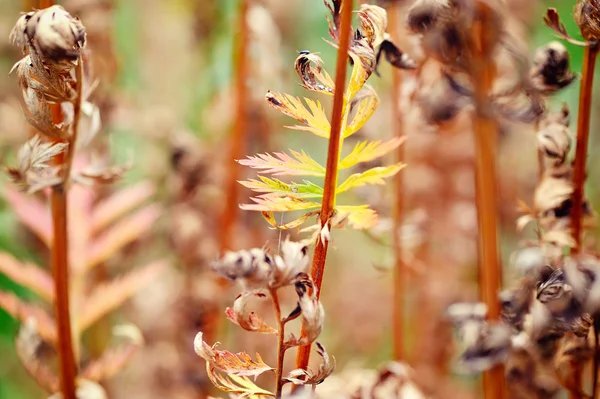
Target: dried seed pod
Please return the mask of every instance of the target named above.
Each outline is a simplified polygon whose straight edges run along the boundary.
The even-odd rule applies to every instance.
[[[560,163],[564,162],[571,147],[571,134],[568,128],[560,124],[554,123],[542,130],[538,131],[536,135],[538,148],[548,157]]]
[[[600,0],[579,0],[575,6],[574,15],[575,20],[579,27],[583,37],[590,42],[598,41],[600,38]]]
[[[80,51],[85,45],[86,37],[85,28],[79,19],[71,16],[63,7],[57,5],[38,11],[27,20],[25,28],[25,36],[31,43],[36,50],[41,54],[43,58],[54,61],[70,60],[73,61],[79,57]],[[15,28],[20,28],[22,24],[20,21]]]
[[[564,45],[557,41],[553,41],[537,49],[533,59],[533,64],[530,75],[534,87],[543,93],[551,94],[569,85],[575,80],[576,76],[570,69],[569,53]]]

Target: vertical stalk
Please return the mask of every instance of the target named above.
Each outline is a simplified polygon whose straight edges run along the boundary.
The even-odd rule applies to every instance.
[[[249,0],[239,0],[239,13],[237,41],[235,53],[237,57],[235,64],[235,91],[236,95],[235,112],[235,119],[232,133],[229,144],[229,154],[226,159],[227,163],[226,199],[221,216],[219,243],[221,252],[231,248],[231,240],[238,209],[239,185],[237,181],[240,174],[240,165],[234,160],[242,158],[245,152],[248,120],[246,107],[247,95],[248,55],[248,39],[249,35],[247,22],[248,6]]]
[[[583,211],[584,186],[586,174],[586,167],[591,110],[593,81],[595,65],[599,48],[597,41],[589,44],[584,50],[584,57],[582,69],[582,76],[580,90],[576,145],[573,173],[573,186],[571,219],[572,227],[572,232],[575,243],[574,253],[580,253],[582,249],[583,223],[582,221]],[[574,374],[576,387],[580,388],[582,384],[582,367],[579,365],[573,365],[574,369]],[[597,356],[594,356],[593,379],[597,379],[598,365]],[[581,397],[580,392],[571,392],[568,396],[572,399],[577,399]],[[594,385],[594,398],[597,389]],[[595,351],[599,350],[596,345]]]
[[[542,182],[541,181],[545,172],[545,156],[543,151],[541,148],[537,148],[537,152],[538,174],[538,182]],[[536,121],[534,125],[534,134],[537,136],[538,131],[539,133],[540,125],[539,120],[536,120]],[[537,142],[537,138],[536,136],[536,140]]]
[[[320,213],[320,224],[323,229],[328,223],[335,204],[335,192],[337,184],[339,156],[340,152],[342,120],[345,109],[344,98],[349,46],[351,36],[352,0],[342,0],[340,32],[340,41],[337,56],[335,82],[335,89],[331,122],[331,129],[328,150],[322,207]],[[317,298],[320,296],[328,246],[328,241],[322,241],[319,237],[314,252],[311,272],[315,286]],[[296,360],[296,367],[306,369],[308,365],[311,345],[299,347]],[[304,325],[301,332],[304,336]]]
[[[270,289],[270,293],[272,300],[277,321],[278,333],[277,355],[276,382],[276,399],[281,398],[282,392],[283,383],[282,379],[283,373],[283,368],[285,352],[286,348],[284,348],[285,325],[282,319],[281,311],[278,294],[276,289]]]
[[[574,189],[572,197],[572,232],[576,245],[573,252],[577,253],[581,252],[582,232],[582,210],[584,194],[584,187],[588,146],[588,141],[590,122],[590,115],[592,99],[592,92],[594,73],[594,69],[599,48],[597,43],[594,43],[584,49],[584,55],[581,84],[580,89],[576,145],[573,174],[573,183]]]
[[[405,357],[404,350],[404,317],[403,313],[404,295],[406,272],[402,257],[402,249],[400,232],[403,220],[404,204],[403,177],[403,173],[397,173],[395,177],[395,202],[393,208],[393,239],[395,263],[394,271],[393,290],[393,356],[395,360],[401,360]],[[399,100],[402,81],[401,76],[401,72],[392,66],[392,88],[391,92],[392,98],[392,125],[396,136],[400,138],[404,134],[403,129],[402,116],[399,106]],[[399,7],[397,3],[392,3],[388,13],[389,26],[390,34],[393,40],[398,41],[400,35],[399,30]],[[404,161],[404,146],[400,145],[396,152],[396,163]]]
[[[497,136],[497,125],[489,113],[489,97],[496,74],[495,66],[490,56],[492,50],[487,39],[484,23],[491,20],[491,11],[486,5],[479,3],[477,11],[478,15],[471,28],[471,38],[473,45],[472,74],[475,90],[475,112],[473,118],[473,126],[476,155],[475,181],[476,189],[476,201],[479,231],[479,263],[478,261],[480,298],[488,306],[488,317],[492,320],[500,320],[500,305],[497,297],[500,287],[501,273],[498,246],[497,215],[497,187],[495,165],[495,155]],[[504,372],[502,366],[497,366],[483,374],[484,398],[489,399],[500,399],[504,397],[505,384],[504,379]]]

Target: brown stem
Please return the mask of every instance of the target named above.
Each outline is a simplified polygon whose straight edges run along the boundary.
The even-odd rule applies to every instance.
[[[285,327],[282,317],[278,294],[276,289],[270,289],[270,293],[272,300],[276,318],[277,320],[278,332],[277,355],[276,382],[276,397],[277,399],[281,398],[282,392],[283,382],[282,378],[283,374],[283,367],[286,348],[284,347]]]
[[[402,256],[402,249],[400,233],[403,219],[404,205],[403,176],[402,172],[395,175],[395,201],[393,213],[393,240],[395,261],[393,294],[394,292],[393,309],[393,355],[395,360],[401,360],[405,357],[404,350],[404,333],[403,335],[404,323],[403,312],[406,271]],[[402,116],[399,105],[399,100],[402,81],[400,70],[392,67],[392,88],[391,92],[392,98],[392,124],[396,137],[402,137],[404,133],[403,128]],[[395,41],[399,40],[399,8],[398,4],[393,3],[390,7],[388,14],[390,34]],[[404,145],[398,147],[396,154],[396,162],[404,162]]]
[[[224,206],[221,216],[219,243],[221,252],[231,248],[233,229],[236,218],[238,207],[239,188],[238,177],[240,173],[240,165],[234,161],[244,156],[247,138],[247,105],[248,46],[247,42],[249,37],[247,20],[248,8],[248,0],[239,0],[239,12],[237,44],[236,48],[235,91],[236,95],[235,112],[235,120],[229,144],[230,148],[227,159],[227,180],[225,184],[226,197]]]
[[[574,249],[575,254],[581,252],[582,232],[582,213],[584,193],[584,187],[588,146],[588,141],[590,122],[590,115],[592,99],[592,90],[594,74],[594,69],[599,47],[596,42],[585,48],[579,100],[579,110],[578,115],[576,147],[573,174],[573,184],[574,188],[572,196],[572,232],[576,245]]]
[[[488,306],[488,315],[491,320],[500,320],[500,306],[497,296],[500,288],[501,274],[498,246],[497,215],[497,189],[495,165],[495,155],[497,136],[497,127],[495,121],[489,116],[488,96],[491,91],[496,74],[495,66],[490,56],[492,49],[487,47],[490,42],[487,36],[484,25],[485,21],[490,21],[492,11],[485,5],[480,3],[478,9],[478,19],[474,21],[471,32],[474,50],[472,64],[472,74],[475,90],[475,111],[473,119],[473,125],[476,153],[476,165],[475,172],[476,198],[479,232],[479,263],[478,261],[480,298]],[[499,399],[504,397],[504,372],[502,367],[498,366],[483,374],[484,395],[486,399]]]
[[[537,148],[537,152],[538,172],[538,180],[540,183],[542,179],[545,172],[545,156],[543,151],[541,148]],[[534,134],[537,136],[540,128],[539,123],[539,121],[536,121],[534,125]]]
[[[351,34],[352,0],[342,0],[340,32],[340,41],[337,55],[334,97],[326,169],[323,199],[320,215],[321,229],[327,226],[335,204],[335,192],[337,184],[338,166],[340,150],[342,119],[344,112],[344,91],[347,71],[348,53]],[[311,272],[317,294],[317,300],[320,296],[328,245],[328,241],[318,238],[314,253]],[[295,364],[297,368],[306,369],[308,365],[311,345],[299,347]],[[305,332],[303,323],[302,336]]]

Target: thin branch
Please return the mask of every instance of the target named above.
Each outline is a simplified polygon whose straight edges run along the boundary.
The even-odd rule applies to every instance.
[[[482,3],[478,3],[478,16],[471,29],[471,36],[473,44],[472,76],[474,80],[475,94],[475,112],[473,118],[473,127],[476,151],[476,168],[475,172],[476,188],[476,198],[479,232],[479,280],[480,298],[488,306],[488,315],[491,320],[500,320],[500,306],[497,296],[500,289],[501,272],[500,267],[500,257],[498,249],[497,214],[497,188],[495,164],[495,154],[497,138],[497,127],[495,121],[490,117],[488,97],[492,89],[496,74],[495,66],[490,56],[492,49],[485,48],[489,42],[484,25],[485,21],[490,21],[492,9]],[[486,399],[500,399],[504,397],[505,390],[504,373],[502,366],[498,366],[483,374],[484,394]]]
[[[403,331],[404,327],[403,312],[406,271],[402,256],[402,246],[400,233],[402,224],[404,208],[403,173],[398,173],[395,177],[395,201],[393,215],[393,240],[395,261],[393,289],[394,294],[393,309],[393,349],[394,359],[401,360],[405,357],[404,350],[404,336]],[[392,67],[392,99],[391,103],[392,109],[392,124],[396,136],[401,138],[404,134],[403,127],[402,114],[399,105],[399,101],[402,82],[401,73],[398,69]],[[388,12],[390,34],[395,41],[399,40],[400,33],[399,30],[399,8],[398,4],[393,3]],[[404,162],[404,146],[400,145],[396,152],[396,163]]]
[[[586,171],[586,166],[588,147],[588,139],[589,133],[593,83],[595,64],[599,49],[598,43],[585,47],[579,101],[579,109],[577,127],[577,134],[573,176],[573,183],[574,189],[572,197],[572,231],[576,246],[573,251],[578,254],[581,250],[582,236],[582,213],[584,193],[584,186]]]
[[[277,399],[281,398],[282,392],[283,382],[282,378],[283,374],[283,369],[286,347],[284,347],[285,327],[285,323],[283,322],[278,294],[276,289],[270,289],[270,293],[277,321],[278,331],[277,356],[276,381],[276,397]]]
[[[239,0],[239,12],[237,44],[236,48],[235,91],[236,95],[235,120],[232,135],[229,142],[230,152],[226,159],[228,163],[227,180],[225,184],[226,198],[221,216],[219,242],[220,252],[231,249],[231,240],[233,236],[233,229],[238,209],[239,186],[238,181],[241,167],[235,160],[244,157],[247,138],[248,125],[247,116],[247,87],[248,65],[248,40],[249,36],[247,19],[248,9],[248,0]]]
[[[347,72],[348,52],[351,34],[352,0],[343,0],[341,12],[340,41],[337,55],[335,85],[331,123],[331,129],[328,150],[322,207],[320,213],[320,220],[321,228],[326,228],[334,208],[336,196],[335,192],[337,184],[341,137],[341,130],[343,122],[344,108],[344,91]],[[319,238],[314,251],[311,273],[317,292],[317,300],[320,296],[328,246],[328,241]],[[296,360],[296,368],[307,369],[310,353],[310,345],[299,347]],[[301,333],[304,335],[304,325]]]

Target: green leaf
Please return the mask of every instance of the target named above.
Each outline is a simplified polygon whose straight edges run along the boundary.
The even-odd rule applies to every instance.
[[[309,181],[305,180],[303,184],[295,183],[286,183],[278,179],[273,179],[263,176],[257,176],[261,180],[250,179],[246,181],[239,181],[240,184],[256,192],[267,193],[259,196],[262,198],[273,196],[282,196],[293,195],[302,198],[320,198],[323,194],[323,188]]]
[[[272,155],[267,153],[254,156],[250,156],[246,159],[237,161],[242,165],[257,169],[261,169],[263,173],[275,175],[291,175],[314,176],[321,177],[325,176],[325,168],[303,151],[299,152],[289,150],[293,157],[283,152],[276,152]]]
[[[378,220],[377,213],[367,205],[360,205],[356,206],[337,206],[335,209],[337,213],[336,218],[342,221],[347,220],[350,226],[356,229],[367,229],[375,226]]]
[[[346,138],[357,132],[372,116],[379,105],[379,99],[373,88],[368,85],[365,85],[362,91],[358,94],[359,96],[353,101],[352,106],[355,112],[351,122],[344,130],[343,137]]]
[[[393,176],[401,170],[406,165],[402,163],[398,163],[393,165],[385,167],[375,167],[364,172],[351,175],[336,189],[336,194],[344,192],[350,189],[368,184],[385,184],[385,178]]]
[[[320,137],[329,138],[330,134],[330,124],[325,113],[324,109],[319,101],[314,101],[307,98],[304,99],[309,109],[304,106],[300,98],[285,94],[275,93],[269,91],[266,96],[266,100],[270,106],[278,110],[284,114],[294,118],[306,126],[295,125],[286,127],[291,129],[308,131]]]
[[[351,153],[341,160],[338,166],[341,169],[345,169],[353,166],[359,163],[368,162],[383,156],[397,148],[405,141],[405,137],[400,137],[385,142],[377,141],[372,142],[366,141],[359,142],[354,148]]]

